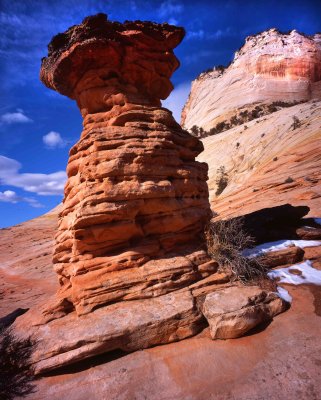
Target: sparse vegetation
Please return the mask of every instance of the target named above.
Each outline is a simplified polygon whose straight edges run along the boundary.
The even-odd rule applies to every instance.
[[[234,115],[228,120],[222,121],[216,124],[216,126],[207,131],[202,128],[195,125],[190,129],[190,133],[194,136],[202,138],[218,134],[231,128],[235,126],[241,125],[245,123],[280,110],[281,108],[290,107],[302,103],[302,101],[294,102],[290,102],[276,101],[268,105],[264,104],[258,105],[251,109],[245,109]],[[292,128],[295,129],[301,125],[300,121],[297,117],[293,117],[293,121]],[[244,125],[244,130],[248,129],[248,125]]]
[[[294,130],[300,127],[301,126],[301,122],[297,116],[293,116],[293,122],[291,126],[293,130]]]
[[[0,400],[11,400],[20,397],[24,397],[33,392],[34,386],[32,383],[34,377],[32,368],[30,364],[31,355],[34,344],[30,339],[24,340],[15,338],[11,331],[9,329],[0,331]]]
[[[243,230],[243,222],[242,218],[236,218],[231,220],[222,220],[210,223],[206,228],[205,233],[208,254],[219,263],[220,267],[228,272],[232,275],[232,279],[239,280],[242,282],[260,281],[266,279],[266,269],[258,258],[249,258],[242,255],[242,251],[246,248],[251,248],[254,244],[254,239]]]
[[[227,187],[228,183],[228,175],[226,171],[224,166],[222,166],[218,168],[217,173],[216,183],[217,185],[216,196],[220,195],[225,189]]]
[[[294,182],[293,178],[289,177],[283,182],[286,183],[293,183]]]

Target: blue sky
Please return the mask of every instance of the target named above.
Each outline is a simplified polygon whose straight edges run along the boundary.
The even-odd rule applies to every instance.
[[[119,21],[139,19],[173,23],[186,28],[186,38],[175,51],[182,65],[175,73],[172,80],[176,88],[165,104],[179,120],[180,110],[188,94],[191,82],[200,72],[215,65],[228,63],[233,57],[234,53],[243,43],[246,36],[274,27],[284,30],[296,29],[311,35],[321,31],[321,1],[272,0],[268,1],[203,1],[175,0],[153,1],[129,0],[116,1],[100,0],[0,0],[0,70],[1,74],[0,91],[0,228],[19,223],[47,212],[61,201],[69,147],[78,140],[81,130],[81,116],[74,102],[44,87],[39,80],[40,59],[47,54],[47,46],[53,35],[66,30],[69,26],[80,23],[84,17],[101,12],[107,13],[110,19]]]

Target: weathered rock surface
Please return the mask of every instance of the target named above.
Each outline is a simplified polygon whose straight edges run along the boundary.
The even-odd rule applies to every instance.
[[[299,262],[303,260],[305,253],[305,251],[299,247],[295,246],[290,247],[276,251],[268,252],[264,254],[260,257],[262,263],[265,267],[270,268],[276,267],[284,265],[292,265]]]
[[[48,48],[48,57],[42,60],[41,79],[49,87],[76,100],[84,119],[84,129],[78,143],[71,149],[67,170],[68,177],[62,209],[60,213],[53,260],[60,286],[57,296],[40,308],[32,309],[13,324],[18,337],[31,336],[38,344],[32,358],[37,374],[116,349],[130,351],[182,339],[195,334],[201,329],[204,318],[196,306],[196,300],[189,286],[215,273],[218,265],[206,254],[203,234],[205,225],[211,217],[207,184],[207,165],[194,160],[203,148],[202,143],[178,125],[170,111],[161,107],[160,100],[167,97],[172,88],[170,77],[179,64],[172,51],[184,37],[184,30],[167,24],[162,25],[137,21],[122,24],[108,21],[104,14],[86,18],[82,23],[53,38]]]
[[[196,307],[194,298],[187,289],[182,292],[173,293],[142,301],[134,301],[118,303],[111,305],[107,308],[100,308],[80,318],[74,313],[70,313],[66,317],[52,321],[48,324],[36,326],[33,331],[34,336],[37,340],[37,345],[33,357],[36,374],[42,373],[103,353],[115,350],[131,351],[180,340],[198,333],[204,325],[203,317]],[[26,318],[20,318],[14,327],[20,331],[28,333],[28,328],[31,324],[35,324],[35,312],[31,321]]]
[[[58,288],[58,281],[52,267],[52,254],[55,234],[60,206],[50,212],[40,217],[9,228],[0,229],[0,318],[4,317],[18,308],[30,308],[45,304],[48,298],[56,292]]]
[[[68,179],[56,237],[54,256],[54,268],[59,277],[60,289],[56,297],[43,308],[31,310],[14,322],[14,333],[20,337],[32,337],[37,344],[33,357],[34,370],[39,374],[117,349],[130,351],[179,340],[194,335],[202,329],[205,321],[200,308],[204,295],[218,288],[222,290],[229,285],[227,274],[217,272],[218,265],[207,256],[203,235],[205,226],[211,217],[207,184],[207,165],[194,160],[203,148],[202,143],[178,125],[170,112],[160,106],[160,100],[167,97],[172,88],[169,78],[179,64],[172,51],[183,38],[184,32],[181,28],[138,21],[121,24],[108,21],[105,15],[99,14],[55,37],[49,46],[48,57],[42,60],[41,79],[49,87],[76,100],[84,119],[84,129],[78,143],[71,149],[67,170]],[[268,307],[267,303],[275,304],[273,294],[262,294],[260,298],[268,312],[270,318],[280,312],[280,307]]]
[[[87,18],[80,24],[55,37],[48,47],[48,57],[42,60],[41,79],[49,87],[76,100],[84,119],[84,128],[80,140],[71,150],[67,169],[68,177],[56,241],[54,256],[54,268],[59,276],[60,288],[57,307],[52,306],[47,313],[49,319],[75,309],[78,315],[86,314],[100,306],[120,301],[155,297],[188,285],[202,277],[197,265],[210,261],[204,252],[202,263],[194,252],[200,249],[203,229],[211,214],[208,200],[207,177],[207,164],[194,161],[203,148],[201,142],[187,133],[175,122],[170,111],[160,107],[160,99],[166,98],[172,89],[170,77],[179,64],[172,51],[184,37],[184,30],[167,24],[160,25],[147,22],[110,22],[103,13]]]
[[[309,102],[283,109],[266,116],[235,127],[219,134],[203,139],[205,149],[198,159],[207,162],[209,166],[209,184],[211,207],[223,218],[227,218],[246,214],[258,210],[288,203],[296,206],[301,204],[310,208],[308,216],[315,217],[319,216],[321,207],[321,140],[320,129],[321,101],[316,102]],[[216,196],[217,180],[221,177],[218,168],[224,166],[228,177],[228,182],[226,187],[220,195]],[[299,128],[293,129],[294,115],[300,120]]]
[[[316,240],[321,239],[321,228],[318,226],[303,226],[299,228],[296,231],[297,236],[304,240]]]
[[[90,359],[63,371],[53,371],[53,375],[40,378],[36,382],[35,391],[26,398],[33,400],[47,399],[58,400],[67,398],[71,400],[87,400],[88,398],[118,400],[131,400],[135,398],[146,398],[150,400],[207,400],[212,396],[226,400],[236,398],[242,400],[257,400],[263,393],[271,399],[289,398],[318,399],[319,388],[321,384],[321,374],[319,356],[321,349],[319,334],[321,328],[320,287],[312,285],[286,286],[293,298],[291,308],[277,318],[261,332],[232,340],[211,340],[208,328],[196,337],[182,341],[134,352],[128,355],[113,353]],[[42,236],[40,224],[37,219],[0,232],[0,242],[8,232],[13,237],[18,238],[14,250],[7,245],[2,247],[1,256],[9,261],[13,257],[23,256],[24,249],[28,248],[28,259],[15,271],[21,278],[25,275],[24,286],[40,290],[41,283],[56,284],[56,278],[49,261],[41,268],[35,269],[29,281],[29,275],[33,265],[38,263],[38,252],[34,242],[28,247],[33,233],[33,228],[27,232],[27,227],[34,227],[35,239],[40,240]],[[9,292],[1,300],[0,305],[6,304],[12,310],[23,305],[24,295],[20,288],[13,298],[8,299]],[[305,249],[307,256],[314,257],[313,267],[321,269],[321,247],[309,247]],[[55,229],[54,216],[51,221],[43,224],[43,236],[53,235]],[[24,235],[20,235],[23,225],[25,228]],[[37,285],[33,284],[38,276]]]
[[[52,399],[86,400],[90,399],[101,400],[130,400],[137,399],[160,400],[207,400],[211,399],[228,400],[288,399],[319,400],[321,381],[321,370],[320,359],[321,349],[320,332],[321,328],[320,287],[304,286],[286,286],[294,300],[291,309],[279,316],[261,332],[240,338],[228,340],[211,340],[208,330],[195,337],[182,341],[135,352],[119,358],[108,357],[83,364],[81,368],[69,370],[37,380],[35,391],[28,399],[33,400]]]
[[[227,339],[240,337],[261,323],[269,321],[276,315],[285,310],[287,306],[285,302],[276,294],[271,292],[267,293],[256,286],[237,286],[215,291],[207,295],[202,307],[202,311],[209,324],[212,339]]]
[[[320,125],[321,105],[321,35],[308,36],[294,31],[284,35],[273,28],[254,36],[248,37],[243,47],[237,52],[231,65],[223,71],[219,70],[201,74],[199,78],[193,82],[190,95],[182,114],[182,123],[184,127],[190,129],[195,125],[213,133],[220,133],[203,139],[205,150],[198,159],[209,164],[209,179],[210,199],[212,207],[223,218],[245,214],[264,208],[287,203],[310,206],[310,217],[318,216],[321,205],[321,187],[320,183],[321,149]],[[227,186],[218,192],[218,182],[222,176],[227,179]],[[226,175],[222,175],[222,168]]]
[[[254,36],[249,36],[241,49],[236,52],[232,63],[225,71],[215,69],[211,72],[201,74],[192,84],[191,92],[182,114],[182,125],[189,129],[194,125],[209,130],[219,122],[229,120],[241,110],[250,109],[253,104],[269,104],[277,101],[288,102],[307,101],[313,99],[321,99],[321,37],[319,33],[312,36],[304,35],[294,30],[287,34],[283,34],[275,29],[270,29]]]

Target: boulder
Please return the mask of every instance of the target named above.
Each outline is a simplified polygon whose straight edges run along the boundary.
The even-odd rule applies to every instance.
[[[206,295],[202,308],[202,311],[209,324],[212,339],[225,339],[236,338],[242,336],[260,324],[272,320],[274,316],[284,311],[287,306],[286,302],[279,297],[276,293],[268,293],[256,286],[232,286]]]
[[[297,263],[303,260],[305,253],[305,251],[299,247],[295,246],[291,246],[281,250],[264,253],[260,258],[260,260],[264,266],[268,268],[272,268],[284,265],[293,264]]]
[[[321,227],[309,226],[302,226],[296,230],[296,233],[299,238],[303,240],[317,240],[321,239]]]

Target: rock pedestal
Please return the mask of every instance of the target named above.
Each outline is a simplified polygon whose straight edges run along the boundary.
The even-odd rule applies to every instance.
[[[201,305],[208,292],[230,285],[225,273],[216,273],[218,264],[209,258],[204,247],[203,230],[211,215],[208,198],[207,177],[207,164],[196,162],[195,158],[203,149],[201,142],[182,129],[174,120],[170,111],[161,107],[160,99],[166,98],[172,89],[170,77],[179,64],[172,50],[184,37],[184,30],[167,24],[160,25],[141,21],[120,23],[108,21],[104,14],[87,18],[80,24],[55,37],[49,46],[49,55],[42,60],[41,79],[49,87],[76,100],[84,118],[84,129],[78,143],[71,149],[67,170],[68,176],[54,252],[54,267],[59,277],[60,289],[54,301],[43,310],[32,309],[14,323],[14,331],[19,336],[32,336],[37,344],[33,357],[35,372],[42,373],[113,350],[131,351],[183,339],[199,332],[206,324]]]
[[[169,79],[179,64],[172,50],[184,37],[184,30],[167,24],[160,25],[147,22],[109,22],[103,13],[86,19],[80,24],[54,37],[48,48],[48,57],[42,60],[41,79],[47,86],[77,101],[83,117],[84,130],[78,143],[71,149],[67,170],[68,176],[54,253],[54,267],[59,277],[61,288],[59,294],[60,308],[49,312],[76,310],[78,315],[85,314],[100,306],[121,301],[159,296],[188,285],[201,277],[196,264],[208,261],[204,253],[202,260],[195,262],[193,253],[202,249],[201,238],[204,226],[210,217],[207,183],[207,164],[194,161],[203,148],[201,142],[184,131],[175,121],[170,111],[161,107],[160,99],[165,99],[173,89]]]

